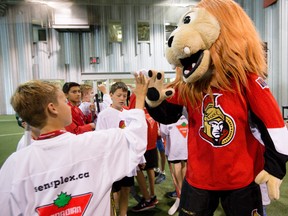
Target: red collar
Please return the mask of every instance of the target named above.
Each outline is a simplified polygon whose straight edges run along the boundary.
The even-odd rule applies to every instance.
[[[37,139],[37,140],[41,140],[48,139],[58,136],[66,132],[65,130],[54,130],[56,131],[47,132],[49,133],[40,134],[40,135]]]

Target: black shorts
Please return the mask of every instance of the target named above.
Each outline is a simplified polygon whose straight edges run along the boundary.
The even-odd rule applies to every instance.
[[[171,160],[173,161],[168,161],[168,163],[174,164],[183,162],[187,162],[187,160]]]
[[[158,166],[158,152],[157,148],[153,148],[155,149],[147,150],[144,155],[146,162],[146,164],[143,170],[151,169],[159,167]]]
[[[117,192],[121,190],[121,187],[130,187],[134,185],[134,177],[124,177],[124,178],[120,180],[113,183],[112,188],[112,192]]]
[[[263,215],[262,197],[261,196],[260,186],[254,182],[245,187],[239,189],[222,191],[215,191],[199,189],[192,186],[184,179],[181,194],[179,209],[179,216],[187,216],[191,215],[204,216],[213,216],[214,211],[216,210],[219,204],[220,200],[224,211],[226,215],[235,216],[262,215]],[[197,200],[197,202],[194,201]]]

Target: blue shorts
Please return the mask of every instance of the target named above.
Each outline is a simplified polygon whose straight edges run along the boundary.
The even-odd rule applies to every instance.
[[[162,139],[157,139],[156,145],[159,152],[165,152],[165,147],[163,141],[162,143]]]

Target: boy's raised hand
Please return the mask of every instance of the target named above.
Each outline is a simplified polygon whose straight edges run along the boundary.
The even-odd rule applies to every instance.
[[[142,109],[144,108],[145,100],[150,79],[144,75],[144,74],[140,72],[139,74],[137,73],[134,74],[136,87],[135,88],[133,92],[135,94],[136,98],[136,103],[135,108]]]

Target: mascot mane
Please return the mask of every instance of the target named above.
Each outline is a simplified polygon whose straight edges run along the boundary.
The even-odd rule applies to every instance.
[[[237,87],[236,90],[241,91],[242,87],[247,85],[247,75],[250,73],[254,73],[266,79],[266,64],[263,46],[262,42],[256,30],[252,21],[240,6],[232,0],[201,0],[197,6],[199,8],[203,8],[216,18],[220,26],[220,32],[219,36],[215,42],[209,49],[211,56],[211,63],[210,68],[200,79],[193,83],[185,83],[182,78],[180,72],[176,72],[176,79],[170,86],[178,88],[180,92],[179,97],[184,98],[188,96],[188,100],[192,105],[202,100],[203,96],[203,92],[206,93],[211,94],[211,88],[214,87],[224,90],[235,91],[231,86],[231,81],[235,82]]]

